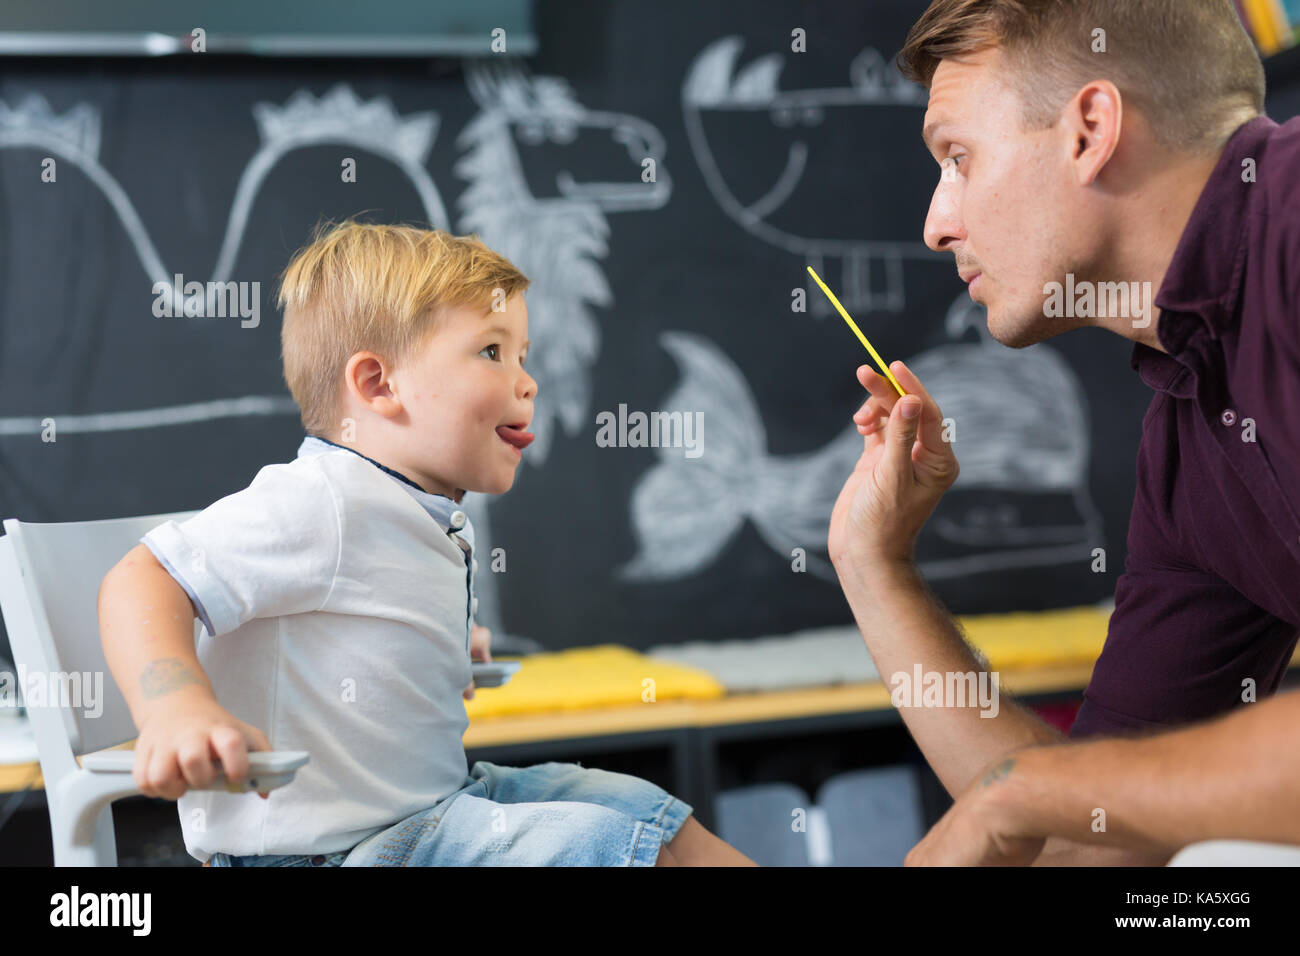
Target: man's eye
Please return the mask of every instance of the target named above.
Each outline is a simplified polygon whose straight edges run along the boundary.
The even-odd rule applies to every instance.
[[[499,345],[494,344],[485,347],[480,351],[480,355],[481,354],[490,350],[496,350],[499,354]],[[493,360],[496,361],[496,356],[492,356]]]

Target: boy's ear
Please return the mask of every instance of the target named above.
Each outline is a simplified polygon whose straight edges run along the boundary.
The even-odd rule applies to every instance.
[[[401,409],[401,402],[391,384],[392,370],[381,357],[372,352],[364,351],[355,354],[350,358],[345,369],[345,386],[359,402],[371,410],[386,417],[397,414]]]

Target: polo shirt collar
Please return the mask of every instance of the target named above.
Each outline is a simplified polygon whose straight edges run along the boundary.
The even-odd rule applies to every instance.
[[[301,458],[326,453],[336,449],[346,450],[369,462],[396,481],[429,512],[448,533],[457,532],[472,548],[473,542],[473,528],[461,504],[446,496],[427,492],[411,479],[352,448],[315,436],[307,435],[299,446],[297,457]]]
[[[1245,123],[1230,137],[1188,220],[1154,302],[1163,313],[1178,313],[1198,316],[1211,337],[1216,338],[1237,319],[1246,253],[1245,230],[1257,184],[1243,181],[1243,163],[1247,158],[1261,164],[1266,140],[1280,125],[1265,115]],[[1151,387],[1179,394],[1193,392],[1187,367],[1178,359],[1198,330],[1195,322],[1157,322],[1156,333],[1167,355],[1141,343],[1135,343],[1130,364]]]

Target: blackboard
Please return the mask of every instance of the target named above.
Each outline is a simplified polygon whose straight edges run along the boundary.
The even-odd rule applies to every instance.
[[[923,248],[920,231],[939,171],[919,139],[925,99],[890,66],[923,0],[847,4],[747,3],[743,9],[677,1],[664,3],[543,3],[538,10],[539,55],[520,61],[334,61],[199,57],[145,60],[8,60],[0,87],[0,200],[3,204],[0,512],[29,521],[73,521],[197,508],[247,485],[261,465],[293,458],[303,432],[281,376],[275,279],[321,217],[428,223],[481,235],[530,275],[530,364],[541,385],[530,448],[507,496],[467,495],[482,547],[505,549],[505,572],[481,571],[479,621],[495,628],[497,651],[616,642],[642,648],[665,642],[767,635],[852,621],[824,551],[829,509],[862,444],[849,418],[863,399],[853,371],[867,356],[806,280],[805,265],[817,267],[885,357],[909,361],[957,423],[962,476],[927,528],[917,555],[935,591],[956,614],[1041,609],[1105,600],[1122,570],[1141,418],[1152,394],[1129,367],[1130,342],[1090,329],[1017,352],[992,343],[949,258]],[[153,315],[157,275],[260,282],[260,322]],[[682,448],[600,447],[597,416],[625,412],[703,412],[703,454],[691,459]],[[341,182],[340,163],[357,159],[357,182]],[[57,182],[41,182],[43,158],[56,159]],[[791,52],[793,29],[806,30],[807,53]],[[797,288],[808,292],[807,312],[792,311]],[[1094,571],[1093,548],[1106,549],[1106,571]],[[42,441],[44,420],[55,420],[57,441]],[[644,159],[654,158],[655,183],[643,183]]]

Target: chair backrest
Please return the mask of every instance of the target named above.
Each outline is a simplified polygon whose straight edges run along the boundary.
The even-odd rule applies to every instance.
[[[35,523],[4,520],[5,537],[0,538],[0,603],[18,671],[18,685],[34,729],[42,762],[70,752],[73,757],[123,743],[138,736],[126,702],[105,663],[98,622],[98,591],[104,576],[147,532],[169,520],[183,521],[197,512],[191,511],[96,521],[59,523]],[[38,705],[36,694],[46,697]]]

